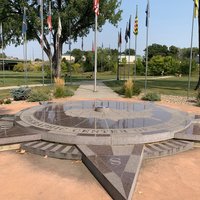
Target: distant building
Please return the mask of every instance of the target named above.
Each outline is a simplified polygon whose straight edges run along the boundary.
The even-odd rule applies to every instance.
[[[64,59],[69,62],[74,63],[75,61],[75,57],[73,56],[68,55],[70,54],[64,54],[66,55],[62,55],[62,59]]]
[[[128,62],[129,64],[129,55],[126,55],[122,54],[122,55],[117,58],[119,58],[119,62],[121,62],[125,59],[127,64]],[[130,55],[130,63],[134,63],[135,61],[135,56],[134,55]]]

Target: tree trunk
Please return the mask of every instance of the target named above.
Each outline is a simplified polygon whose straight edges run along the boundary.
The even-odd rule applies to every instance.
[[[62,53],[62,43],[60,43],[60,37],[58,40],[58,46],[55,42],[54,45],[54,53],[52,59],[52,65],[53,73],[53,77],[57,77],[55,78],[61,77],[61,69]]]

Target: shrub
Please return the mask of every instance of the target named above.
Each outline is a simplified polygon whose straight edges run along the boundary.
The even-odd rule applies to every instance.
[[[141,93],[141,89],[139,87],[135,87],[137,86],[133,83],[135,82],[133,82],[132,92],[132,96],[136,96],[140,94]],[[114,91],[121,95],[125,95],[126,97],[125,93],[126,89],[125,91],[125,85],[126,83],[123,85],[124,86],[119,89],[118,89]],[[112,86],[112,84],[109,84],[109,86]],[[118,84],[114,85],[117,86],[118,86]]]
[[[64,87],[65,84],[64,79],[62,79],[58,77],[59,78],[54,78],[55,86],[58,87]]]
[[[51,100],[51,91],[49,89],[45,88],[34,88],[31,92],[28,98],[29,103],[30,102],[34,102],[45,101]]]
[[[54,93],[54,97],[57,98],[65,97],[65,91],[64,87],[65,83],[63,79],[59,78],[54,78],[55,86]]]
[[[65,97],[65,92],[64,87],[60,87],[56,86],[54,92],[54,97],[56,98],[60,98]]]
[[[142,97],[142,100],[151,101],[160,101],[161,99],[161,98],[160,94],[155,93],[151,92],[149,93],[148,93]]]
[[[125,97],[130,98],[132,97],[133,91],[133,81],[130,79],[129,79],[124,83]]]
[[[200,108],[200,89],[198,89],[197,98],[197,106],[199,106]]]
[[[20,62],[14,66],[13,71],[16,72],[23,72],[24,70],[24,63]]]
[[[75,63],[71,65],[73,72],[77,74],[78,73],[82,72],[81,65],[82,64],[76,63]]]
[[[28,98],[31,91],[31,89],[27,87],[19,87],[21,88],[13,89],[11,91],[11,95],[15,101],[22,100],[26,100]]]
[[[134,97],[135,96],[136,96],[140,94],[141,93],[141,89],[137,87],[134,85],[132,93]]]
[[[56,98],[60,98],[69,96],[73,96],[74,92],[73,94],[73,91],[72,91],[65,86],[66,87],[56,87],[54,91],[54,97]]]
[[[11,102],[11,99],[5,99],[4,102],[4,104],[11,104],[12,100]]]
[[[74,94],[75,93],[71,90],[67,88],[65,90],[65,96],[73,96]]]
[[[0,105],[4,103],[4,100],[2,99],[0,99]]]

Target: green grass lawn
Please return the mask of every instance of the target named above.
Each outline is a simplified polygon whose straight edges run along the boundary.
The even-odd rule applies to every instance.
[[[154,92],[162,94],[171,95],[183,96],[187,96],[188,82],[188,77],[171,77],[173,78],[161,79],[149,79],[147,82],[147,92]],[[123,86],[124,82],[123,80],[119,81],[108,81],[104,82],[106,85],[110,87],[115,91],[119,90],[122,86]],[[197,83],[198,78],[196,77],[192,77],[191,80],[191,87],[190,91],[189,96],[195,96],[197,95],[197,91],[194,91],[194,89]],[[142,79],[136,80],[135,85],[141,89],[143,92],[144,90],[144,86],[145,82],[144,78]]]
[[[7,86],[17,86],[24,85],[26,84],[25,79],[25,73],[23,72],[19,72],[5,71],[4,76],[2,71],[0,71],[0,87]],[[27,75],[27,84],[42,84],[42,73],[40,72],[29,72]],[[50,80],[46,78],[45,79],[45,83],[50,83]]]
[[[175,77],[164,79],[150,79],[153,78],[157,78],[155,77],[148,77],[147,88],[147,92],[154,92],[162,94],[175,95],[186,96],[187,94],[188,82],[188,77],[184,76],[186,77]],[[24,85],[25,83],[24,74],[25,76],[24,72],[19,72],[5,71],[5,79],[4,77],[5,84],[3,84],[3,74],[1,70],[0,73],[0,87],[7,86],[17,86]],[[108,80],[104,83],[110,87],[114,90],[118,90],[124,84],[123,80],[119,81],[115,81],[116,79],[116,74],[112,72],[98,72],[97,75],[97,80]],[[28,76],[27,84],[42,84],[42,76],[41,72],[30,72],[29,71]],[[88,73],[84,73],[76,74],[72,73],[71,81],[73,82],[89,80],[93,81],[93,77],[89,77],[94,74],[91,72],[86,72]],[[197,92],[194,89],[196,85],[198,79],[197,75],[191,78],[191,85],[190,96],[196,96]],[[137,79],[135,83],[137,87],[141,88],[143,92],[144,90],[144,77],[140,76],[137,76]],[[0,90],[0,98],[10,97],[9,90]],[[45,83],[50,83],[50,79],[45,78]],[[65,80],[70,83],[70,78],[69,77]]]

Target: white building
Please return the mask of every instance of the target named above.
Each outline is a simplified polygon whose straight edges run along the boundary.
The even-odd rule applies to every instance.
[[[64,55],[62,55],[62,59],[66,59],[66,61],[73,63],[75,62],[75,57],[73,56],[71,56],[68,54]]]
[[[126,55],[122,54],[122,55],[117,58],[119,58],[119,62],[123,62],[121,61],[126,60],[126,63],[129,63],[129,55]],[[130,55],[130,63],[134,63],[135,61],[135,56],[134,55]]]

